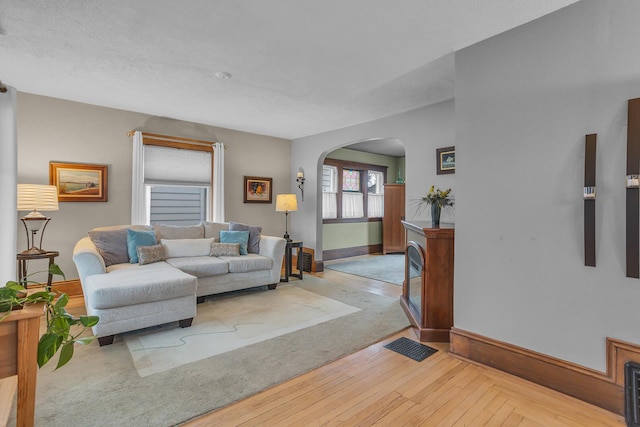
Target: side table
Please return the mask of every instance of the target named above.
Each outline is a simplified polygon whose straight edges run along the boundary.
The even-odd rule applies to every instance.
[[[21,253],[17,254],[17,262],[18,282],[27,289],[28,286],[27,279],[27,261],[32,260],[49,259],[49,267],[54,263],[54,259],[59,256],[59,252],[55,251],[48,251],[41,254],[23,254]],[[47,286],[51,286],[52,282],[52,274],[48,274]]]
[[[289,241],[286,243],[285,254],[285,274],[284,278],[281,278],[280,282],[288,282],[290,276],[297,277],[301,279],[303,278],[303,241]],[[297,248],[297,268],[299,272],[298,274],[292,273],[292,254],[293,248]]]

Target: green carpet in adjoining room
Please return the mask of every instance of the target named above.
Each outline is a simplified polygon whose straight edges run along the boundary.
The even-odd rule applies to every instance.
[[[370,345],[408,326],[408,321],[396,299],[361,291],[306,274],[303,281],[294,281],[281,287],[294,286],[360,310],[305,328],[207,358],[142,377],[138,374],[125,340],[119,335],[113,345],[100,348],[96,342],[86,347],[78,346],[73,360],[59,371],[53,372],[54,364],[39,370],[37,389],[36,425],[86,427],[124,425],[147,426],[170,426],[178,424],[244,398]],[[234,304],[234,299],[244,298],[241,293],[225,299],[224,303]],[[248,293],[254,297],[258,294],[254,291]],[[199,322],[197,315],[193,326]]]
[[[325,265],[325,268],[377,280],[402,286],[404,280],[405,268],[405,254],[388,254],[386,255],[378,255],[360,259],[343,261]]]

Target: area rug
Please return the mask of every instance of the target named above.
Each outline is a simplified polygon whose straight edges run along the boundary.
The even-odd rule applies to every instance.
[[[135,367],[141,377],[147,376],[273,338],[360,311],[360,309],[292,285],[284,285],[271,292],[260,290],[249,290],[218,297],[210,297],[202,304],[198,305],[198,314],[190,328],[181,328],[174,323],[127,334],[123,337],[132,356]]]
[[[393,334],[409,325],[397,299],[361,291],[306,274],[304,280],[290,282],[292,286],[359,309],[359,311],[253,344],[140,378],[128,348],[122,336],[117,336],[114,344],[100,348],[95,342],[86,347],[78,346],[72,361],[58,371],[53,371],[55,364],[41,369],[38,376],[35,425],[58,426],[82,426],[86,427],[124,425],[147,426],[173,426],[244,398],[354,352]],[[273,291],[263,290],[264,296]]]
[[[325,264],[325,268],[389,283],[402,286],[404,280],[405,268],[405,258],[404,254],[388,254],[369,257],[361,259],[329,264]]]

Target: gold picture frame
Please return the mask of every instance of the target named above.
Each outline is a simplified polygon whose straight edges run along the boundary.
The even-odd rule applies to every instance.
[[[108,169],[108,165],[72,163],[50,162],[49,173],[49,179],[50,185],[55,185],[58,190],[58,198],[59,202],[106,202],[108,199],[108,178],[107,180]]]

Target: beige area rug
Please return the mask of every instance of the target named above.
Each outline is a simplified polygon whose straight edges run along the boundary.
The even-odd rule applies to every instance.
[[[76,346],[74,358],[69,364],[54,372],[55,363],[40,370],[38,376],[36,400],[36,426],[94,427],[99,426],[174,426],[234,402],[326,364],[381,340],[410,325],[397,299],[365,292],[306,274],[304,280],[291,281],[292,287],[359,309],[352,313],[216,355],[142,377],[138,373],[130,351],[122,336],[117,336],[113,345],[101,347],[95,342],[88,346]],[[251,292],[257,297],[268,298],[273,291],[262,289]],[[223,297],[232,302],[244,293]],[[199,309],[198,319],[203,312]]]
[[[198,312],[192,326],[188,328],[179,328],[176,323],[125,335],[124,339],[133,359],[134,366],[140,376],[144,377],[270,339],[338,318],[362,310],[289,284],[279,286],[276,290],[267,292],[256,290],[209,298],[202,304],[198,305]]]

